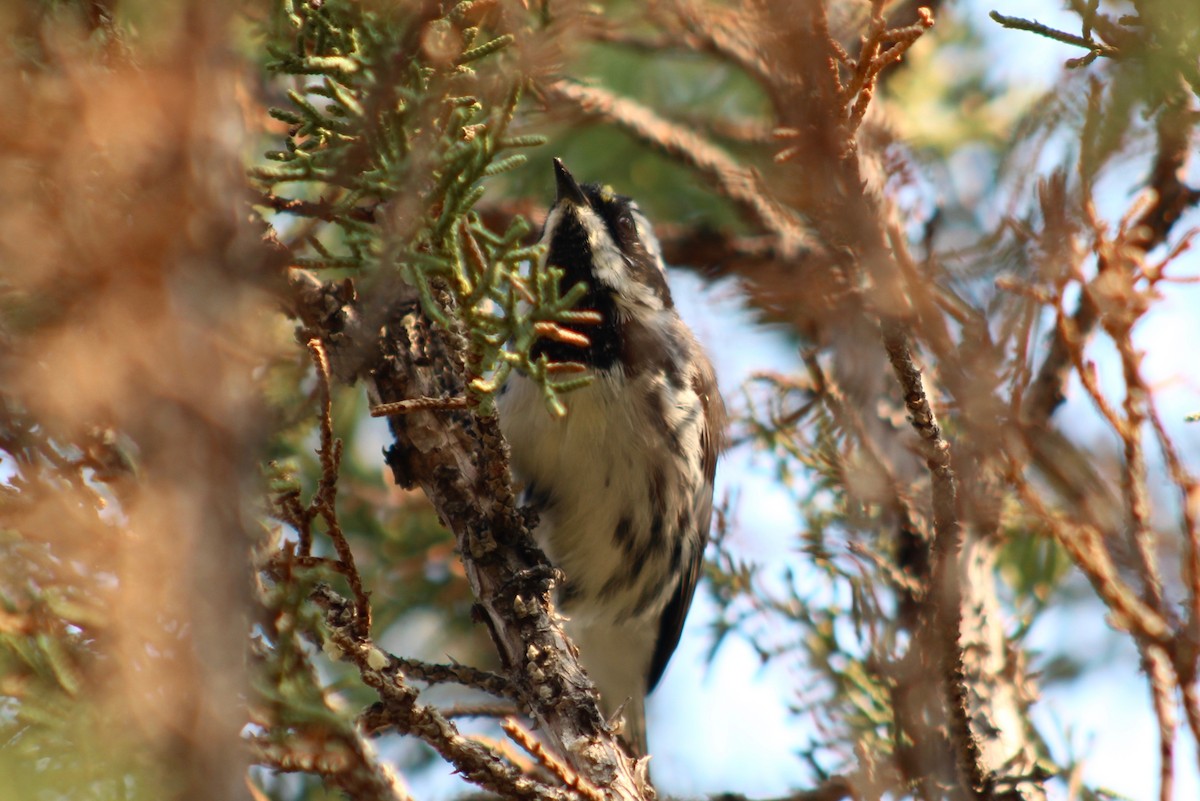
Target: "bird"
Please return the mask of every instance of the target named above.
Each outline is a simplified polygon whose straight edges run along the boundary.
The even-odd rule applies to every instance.
[[[586,345],[578,338],[540,338],[532,345],[529,358],[583,364],[592,381],[564,396],[568,412],[559,418],[547,411],[543,392],[528,375],[515,371],[507,378],[497,399],[500,427],[510,447],[513,477],[523,486],[522,500],[539,513],[534,538],[564,578],[555,589],[555,607],[586,671],[599,691],[601,711],[619,726],[622,741],[638,757],[647,754],[645,696],[657,686],[678,643],[700,577],[712,516],[715,471],[723,440],[725,412],[712,363],[674,305],[658,240],[637,203],[606,185],[578,182],[559,158],[553,159],[557,192],[541,232],[543,265],[559,269],[561,295],[581,283],[586,288],[577,308],[597,312],[599,323],[585,327]]]

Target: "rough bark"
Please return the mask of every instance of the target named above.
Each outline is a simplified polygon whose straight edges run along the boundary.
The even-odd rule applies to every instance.
[[[454,534],[477,604],[477,617],[488,626],[510,679],[518,689],[521,703],[578,776],[618,799],[653,798],[644,764],[626,755],[597,707],[597,695],[562,632],[549,597],[556,575],[533,541],[525,512],[516,505],[508,472],[507,451],[495,420],[469,411],[415,411],[388,419],[394,439],[385,456],[398,485],[424,489],[442,521]],[[344,379],[366,378],[374,404],[389,403],[415,398],[449,398],[463,395],[462,353],[457,337],[435,326],[422,313],[415,293],[404,287],[374,290],[370,299],[356,305],[347,286],[325,286],[300,273],[294,281],[297,314],[310,325],[319,326],[332,360],[333,373]]]

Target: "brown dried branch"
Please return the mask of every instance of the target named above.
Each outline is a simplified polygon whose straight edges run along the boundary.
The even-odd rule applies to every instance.
[[[779,76],[777,65],[773,64],[759,41],[755,24],[751,22],[755,9],[744,6],[734,9],[694,0],[673,0],[654,9],[660,22],[683,48],[696,52],[711,54],[737,67],[766,87],[773,86]]]
[[[839,160],[846,160],[857,147],[855,138],[874,96],[876,84],[885,70],[902,59],[904,54],[935,22],[932,13],[928,7],[917,8],[918,21],[902,27],[888,28],[884,13],[885,0],[872,0],[870,21],[857,58],[852,58],[830,32],[824,4],[815,4],[812,10],[814,31],[828,48],[830,54],[826,61],[826,70],[833,93],[828,100],[837,106],[836,115],[839,125],[838,137],[841,141]],[[799,129],[781,128],[776,131],[779,138],[802,140],[776,154],[775,162],[784,162],[797,158],[807,151]],[[843,69],[850,74],[843,78]]]
[[[1181,100],[1160,110],[1156,123],[1157,149],[1148,179],[1150,203],[1128,229],[1138,234],[1132,242],[1145,254],[1165,242],[1184,211],[1200,202],[1200,193],[1183,183],[1190,154],[1191,100]],[[1044,427],[1064,398],[1065,385],[1070,373],[1072,351],[1085,345],[1099,319],[1091,284],[1084,286],[1069,327],[1052,335],[1047,354],[1027,395],[1022,417],[1027,426]],[[1096,281],[1108,268],[1103,259],[1098,266]]]
[[[885,0],[872,0],[871,20],[857,60],[841,59],[852,70],[849,82],[841,86],[840,101],[845,122],[847,140],[850,141],[861,124],[874,93],[875,86],[883,70],[900,60],[904,54],[934,22],[932,13],[924,7],[918,9],[918,21],[905,27],[888,29],[884,16]]]
[[[1024,422],[1031,427],[1044,426],[1065,398],[1065,390],[1072,366],[1072,354],[1077,352],[1090,335],[1098,319],[1098,310],[1085,286],[1075,311],[1068,317],[1060,320],[1050,341],[1046,356],[1027,393],[1022,412]]]
[[[1186,686],[1195,680],[1200,651],[1200,562],[1200,533],[1197,522],[1200,511],[1200,483],[1185,468],[1174,443],[1169,436],[1158,413],[1153,395],[1147,395],[1147,415],[1166,463],[1170,477],[1180,492],[1180,508],[1185,546],[1185,556],[1181,568],[1183,584],[1188,594],[1187,615],[1181,630],[1179,647],[1172,656],[1180,684]]]
[[[1009,752],[988,764],[971,727],[972,714],[961,642],[961,595],[958,559],[962,538],[956,494],[956,479],[945,444],[926,396],[907,391],[922,382],[911,356],[916,332],[931,344],[936,355],[944,357],[951,376],[958,361],[953,337],[938,335],[945,310],[958,311],[929,289],[929,280],[909,257],[902,236],[888,237],[892,229],[886,199],[866,179],[853,129],[844,122],[863,119],[877,73],[893,62],[918,31],[886,35],[879,5],[859,61],[852,61],[828,30],[821,3],[812,3],[808,29],[780,2],[769,26],[760,31],[765,51],[778,66],[774,83],[768,90],[784,126],[780,134],[795,140],[781,155],[784,161],[804,159],[805,172],[786,190],[798,209],[807,215],[824,248],[848,278],[838,307],[844,328],[847,313],[876,318],[883,328],[891,360],[920,433],[936,435],[921,440],[934,487],[936,560],[940,565],[929,594],[918,642],[927,643],[936,655],[938,681],[948,717],[951,749],[943,753],[935,735],[923,738],[928,762],[913,765],[909,776],[933,793],[945,774],[939,775],[939,761],[952,757],[962,789],[975,796],[990,792],[994,778],[1016,754]],[[926,707],[899,713],[913,724],[905,730],[928,732],[926,721],[939,712]],[[997,693],[976,681],[971,687],[984,704]],[[997,671],[976,677],[982,681],[1012,681],[1012,675]],[[996,711],[984,706],[985,731]],[[893,40],[902,45],[885,57],[886,43]],[[931,18],[921,17],[917,23],[923,31]],[[840,64],[851,70],[843,82]],[[821,187],[822,191],[806,191],[809,184]],[[1019,717],[1019,709],[1003,711]],[[988,624],[1000,627],[999,617]]]
[[[501,726],[508,736],[532,757],[542,767],[566,786],[587,801],[605,801],[606,796],[599,788],[583,779],[569,767],[545,749],[535,736],[510,716],[502,722]]]
[[[908,241],[898,220],[890,220],[886,226],[887,241],[894,264],[902,280],[902,285],[921,337],[933,352],[947,381],[957,382],[959,386],[952,386],[957,397],[966,397],[970,394],[961,385],[965,380],[959,358],[960,349],[950,330],[949,316],[959,326],[967,328],[979,322],[959,312],[930,277],[930,271],[921,269],[909,250]]]
[[[812,245],[801,221],[770,198],[756,172],[740,164],[725,152],[690,129],[666,120],[635,101],[617,95],[605,89],[557,81],[541,87],[546,96],[574,107],[584,114],[614,125],[691,166],[711,181],[721,195],[729,199],[754,222],[774,237],[778,251],[792,257]]]
[[[1157,648],[1142,648],[1142,669],[1146,674],[1150,687],[1153,709],[1159,725],[1159,746],[1160,768],[1159,779],[1160,801],[1171,801],[1174,797],[1174,748],[1177,728],[1174,705],[1174,684],[1169,668],[1169,659]]]
[[[1124,444],[1123,492],[1132,545],[1132,561],[1141,584],[1144,609],[1130,603],[1131,594],[1114,570],[1104,544],[1120,559],[1115,535],[1100,537],[1095,532],[1066,534],[1056,520],[1050,525],[1103,600],[1139,642],[1160,729],[1161,760],[1160,791],[1169,797],[1173,780],[1172,765],[1175,727],[1170,699],[1173,682],[1157,653],[1166,652],[1179,686],[1190,727],[1197,716],[1188,707],[1188,687],[1196,675],[1196,625],[1200,588],[1194,579],[1200,547],[1191,499],[1194,482],[1183,468],[1154,408],[1153,396],[1140,375],[1140,357],[1129,338],[1132,325],[1150,303],[1133,284],[1143,276],[1153,282],[1163,271],[1144,267],[1144,254],[1163,243],[1184,209],[1196,202],[1196,192],[1181,183],[1189,154],[1190,100],[1177,100],[1160,110],[1156,123],[1158,146],[1150,175],[1151,189],[1132,205],[1110,242],[1085,196],[1084,210],[1093,232],[1093,249],[1098,255],[1097,276],[1085,286],[1073,317],[1067,318],[1058,300],[1056,333],[1024,407],[1024,422],[1044,427],[1062,398],[1062,387],[1073,368],[1087,392]],[[1152,548],[1141,428],[1149,418],[1173,480],[1182,493],[1186,551],[1183,570],[1189,597],[1188,621],[1181,627],[1173,626],[1173,614],[1163,603],[1161,582]],[[1091,331],[1102,320],[1119,351],[1126,387],[1122,416],[1107,402],[1084,352]],[[1047,447],[1051,440],[1041,435],[1031,438],[1033,462],[1047,475],[1057,475],[1062,453]],[[1088,115],[1091,129],[1101,125],[1095,91]],[[1119,524],[1113,517],[1095,518],[1105,532]],[[1158,639],[1157,648],[1144,641],[1148,627]],[[1087,478],[1080,486],[1101,487],[1100,480]]]
[[[1061,341],[1068,343],[1067,360],[1080,380],[1097,410],[1118,434],[1123,433],[1123,425],[1120,416],[1110,403],[1100,387],[1094,363],[1087,361],[1079,332],[1070,330],[1073,320],[1067,317],[1061,297],[1056,300],[1056,327]]]
[[[922,334],[949,368],[956,362],[954,341],[944,331],[941,302],[930,293],[928,279],[917,269],[895,224],[889,224],[879,197],[866,193],[854,133],[865,112],[877,77],[933,20],[923,14],[914,29],[888,34],[880,4],[875,4],[873,19],[857,61],[851,61],[828,32],[819,3],[814,5],[813,23],[817,41],[807,49],[827,46],[828,84],[836,90],[818,93],[823,103],[812,112],[826,114],[830,104],[843,110],[834,117],[848,122],[830,135],[841,143],[834,153],[840,173],[831,179],[834,185],[854,188],[834,207],[813,215],[826,240],[853,251],[855,281],[868,281],[865,300],[883,320],[884,344],[920,440],[932,483],[934,513],[933,572],[915,642],[928,643],[936,654],[939,687],[949,721],[949,741],[961,787],[975,798],[990,794],[994,780],[972,727],[965,659],[962,649],[962,602],[958,557],[962,547],[955,474],[949,456],[949,447],[939,429],[913,358],[910,328],[920,325]],[[914,737],[918,728],[932,758],[937,749],[920,722],[928,719],[928,709],[915,709],[899,698],[898,721]],[[800,142],[781,154],[785,159],[808,153],[820,137],[796,130]],[[915,778],[935,782],[931,763],[912,766]],[[841,79],[838,64],[846,64],[851,70],[848,82]],[[805,62],[816,68],[822,61],[819,50]],[[884,42],[894,38],[897,44],[887,56],[883,55]]]
[[[1039,521],[1049,527],[1056,540],[1067,550],[1075,564],[1082,570],[1094,589],[1115,616],[1114,624],[1166,650],[1171,651],[1171,633],[1166,621],[1134,595],[1117,574],[1101,534],[1096,528],[1065,519],[1046,507],[1039,494],[1018,473],[1014,472],[1009,476],[1022,501]]]
[[[1095,164],[1084,170],[1084,216],[1092,229],[1092,249],[1097,255],[1097,275],[1084,286],[1076,312],[1068,319],[1061,305],[1061,286],[1056,299],[1057,324],[1047,357],[1026,399],[1023,420],[1043,428],[1062,398],[1062,387],[1073,369],[1096,407],[1123,443],[1122,487],[1125,521],[1110,514],[1098,517],[1091,505],[1083,505],[1100,530],[1063,532],[1062,521],[1045,519],[1122,626],[1138,640],[1160,731],[1160,791],[1165,799],[1172,793],[1174,737],[1173,687],[1178,683],[1190,728],[1195,711],[1188,708],[1188,685],[1196,678],[1196,626],[1200,589],[1194,578],[1200,545],[1195,529],[1195,512],[1191,498],[1195,482],[1184,469],[1154,409],[1153,394],[1140,374],[1141,356],[1131,343],[1132,326],[1152,303],[1153,284],[1162,274],[1161,265],[1146,267],[1145,254],[1164,243],[1185,208],[1196,203],[1198,193],[1183,184],[1193,122],[1190,96],[1180,92],[1160,109],[1156,120],[1157,148],[1149,179],[1152,187],[1132,204],[1111,239],[1098,219],[1088,196]],[[1152,541],[1142,427],[1149,420],[1173,481],[1181,492],[1186,550],[1183,571],[1189,598],[1187,621],[1180,625],[1164,599]],[[1120,356],[1126,392],[1120,414],[1106,399],[1084,350],[1097,323],[1103,323]],[[1041,435],[1031,438],[1032,461],[1046,475],[1057,475],[1062,458],[1061,449],[1048,449],[1049,438]],[[1086,145],[1104,123],[1098,85],[1094,85],[1084,135]],[[1140,581],[1141,598],[1138,602],[1113,568],[1113,559],[1131,566]],[[1126,530],[1131,544],[1127,552],[1118,545]],[[1103,486],[1098,479],[1085,478],[1080,486]],[[1150,282],[1149,290],[1135,286],[1142,278]],[[1187,243],[1187,234],[1170,252],[1174,253]],[[1018,488],[1026,499],[1032,494],[1023,486]]]
[[[1197,686],[1194,661],[1192,665],[1192,672],[1189,674],[1176,668],[1180,678],[1179,684],[1183,707],[1190,732],[1196,745],[1196,762],[1200,765],[1200,690]]]
[[[1127,328],[1117,341],[1126,387],[1126,394],[1123,404],[1124,418],[1121,432],[1125,454],[1123,464],[1122,481],[1129,521],[1129,531],[1137,561],[1138,572],[1142,583],[1142,595],[1147,604],[1165,618],[1169,617],[1162,595],[1162,581],[1153,548],[1147,481],[1147,472],[1143,443],[1143,431],[1146,418],[1145,405],[1149,392],[1140,374],[1141,355],[1135,351]]]

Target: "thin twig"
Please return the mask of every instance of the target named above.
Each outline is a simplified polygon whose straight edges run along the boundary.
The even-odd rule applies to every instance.
[[[1047,526],[1058,542],[1066,549],[1072,560],[1084,573],[1103,602],[1116,616],[1115,623],[1128,630],[1169,651],[1172,647],[1171,632],[1166,621],[1137,597],[1119,578],[1106,549],[1102,545],[1103,539],[1095,527],[1068,521],[1046,507],[1039,494],[1015,471],[1010,471],[1009,479],[1016,489],[1022,502],[1037,519]]]
[[[362,742],[356,734],[317,741],[299,736],[290,736],[284,741],[264,736],[250,737],[246,739],[253,761],[279,772],[299,772],[319,775],[357,801],[406,801],[410,798],[402,780],[391,765],[377,757],[367,743]]]
[[[1123,405],[1125,416],[1122,437],[1125,454],[1122,475],[1122,480],[1130,526],[1130,535],[1138,561],[1138,569],[1142,582],[1142,593],[1146,603],[1167,618],[1162,595],[1162,581],[1153,547],[1147,484],[1147,472],[1143,443],[1143,426],[1146,418],[1145,401],[1149,393],[1142,379],[1139,367],[1141,359],[1130,338],[1130,330],[1126,327],[1117,343],[1123,369],[1126,391]]]
[[[509,679],[499,674],[460,664],[437,664],[404,657],[389,656],[392,666],[407,676],[430,685],[446,683],[453,683],[476,688],[497,696],[513,700],[519,700],[518,692]]]
[[[442,714],[448,719],[465,718],[496,718],[501,719],[510,717],[518,711],[510,704],[457,704],[441,709]]]
[[[317,369],[320,406],[320,445],[318,451],[322,467],[322,474],[311,504],[324,520],[327,533],[339,558],[339,571],[346,577],[355,598],[356,624],[358,632],[365,636],[371,629],[371,609],[369,598],[357,569],[352,551],[342,529],[336,510],[337,484],[343,445],[341,439],[334,439],[333,432],[329,361],[323,343],[314,337],[307,344]]]
[[[372,417],[388,417],[407,414],[419,411],[449,411],[465,409],[471,407],[471,399],[464,396],[441,398],[423,397],[388,403],[383,403],[371,406],[369,411]]]
[[[510,717],[501,722],[501,726],[508,736],[532,757],[535,761],[569,788],[588,801],[605,801],[606,797],[603,791],[581,777],[567,765],[546,750],[539,740],[514,718]]]
[[[849,141],[861,125],[874,94],[874,88],[883,70],[901,60],[906,51],[935,23],[932,12],[923,6],[917,10],[918,21],[910,25],[896,28],[887,28],[884,13],[885,3],[880,0],[872,0],[872,12],[867,34],[863,39],[858,58],[851,60],[833,37],[829,37],[830,44],[834,46],[839,61],[851,69],[850,79],[845,84],[837,74],[841,114]]]
[[[1195,755],[1197,764],[1200,764],[1200,690],[1197,686],[1194,669],[1190,676],[1181,674],[1179,684],[1184,712],[1196,751]]]
[[[347,209],[338,209],[329,201],[307,201],[294,198],[285,198],[269,193],[264,193],[258,198],[257,203],[277,211],[315,219],[325,222],[335,222],[340,215],[356,221],[370,223],[374,222],[374,208],[354,207]]]
[[[1174,705],[1174,685],[1169,668],[1169,662],[1161,650],[1153,647],[1142,647],[1143,668],[1146,673],[1151,693],[1153,710],[1159,726],[1160,790],[1160,801],[1173,801],[1174,766],[1174,749],[1177,727]]]
[[[1116,47],[1096,40],[1052,28],[1036,21],[1017,17],[1007,16],[993,10],[988,14],[992,19],[1006,28],[1026,31],[1061,42],[1087,49],[1097,55],[1112,58],[1119,58],[1121,53]]]
[[[1180,509],[1183,525],[1183,534],[1186,545],[1186,554],[1181,567],[1183,582],[1188,594],[1188,615],[1181,634],[1181,646],[1177,660],[1177,670],[1181,683],[1188,683],[1195,674],[1200,642],[1200,530],[1197,519],[1197,508],[1200,504],[1200,483],[1188,472],[1181,459],[1175,444],[1170,438],[1157,410],[1154,396],[1149,396],[1147,406],[1147,415],[1167,465],[1168,472],[1180,493]],[[1178,664],[1179,657],[1190,661],[1190,668]]]

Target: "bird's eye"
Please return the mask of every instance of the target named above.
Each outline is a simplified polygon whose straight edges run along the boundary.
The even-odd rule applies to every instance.
[[[621,216],[618,220],[618,236],[622,244],[630,245],[637,241],[638,236],[635,222],[630,216]]]

